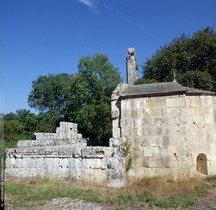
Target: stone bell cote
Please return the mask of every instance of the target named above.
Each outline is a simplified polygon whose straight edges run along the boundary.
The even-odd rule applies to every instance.
[[[127,77],[127,81],[128,85],[134,85],[135,82],[138,78],[138,67],[137,60],[135,52],[135,48],[128,48],[128,52],[126,58],[126,65]]]

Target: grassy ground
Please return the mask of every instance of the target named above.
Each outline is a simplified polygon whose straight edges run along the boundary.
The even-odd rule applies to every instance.
[[[154,178],[146,178],[136,181],[128,181],[128,185],[124,188],[118,189],[109,188],[104,185],[94,185],[87,183],[82,183],[67,181],[51,180],[47,178],[17,181],[11,179],[7,180],[5,188],[6,196],[6,204],[9,204],[15,207],[23,207],[40,206],[44,204],[48,201],[60,197],[68,197],[74,199],[81,199],[87,201],[99,203],[105,205],[110,205],[115,207],[115,209],[124,210],[129,205],[135,204],[139,207],[146,203],[150,206],[156,206],[162,208],[176,208],[180,207],[185,208],[194,204],[198,199],[204,195],[209,186],[215,186],[216,182],[216,177],[212,177],[207,180],[199,178],[190,179],[176,182],[166,177],[156,177]]]

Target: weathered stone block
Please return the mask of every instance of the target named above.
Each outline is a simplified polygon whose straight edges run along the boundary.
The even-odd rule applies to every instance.
[[[82,158],[104,158],[104,154],[105,152],[103,147],[85,147],[87,148],[83,148],[81,152],[82,156]]]
[[[165,121],[164,117],[157,117],[155,118],[154,119],[154,126],[163,126],[165,122]]]
[[[161,136],[153,136],[149,137],[151,144],[152,147],[157,146],[162,146],[162,140]]]
[[[152,168],[161,168],[165,167],[165,163],[164,158],[160,157],[162,158],[156,158],[150,157],[148,158],[149,160],[149,167]]]
[[[163,146],[170,146],[170,137],[168,136],[163,136],[162,138],[162,142]]]
[[[155,135],[158,136],[159,136],[163,134],[163,127],[156,127],[155,132],[156,130]]]
[[[155,134],[155,127],[145,127],[145,130],[146,136],[154,136]]]
[[[149,147],[144,147],[144,157],[149,157],[153,156],[153,149],[150,145]]]
[[[176,102],[175,98],[167,98],[166,101],[166,107],[176,107]]]
[[[158,146],[153,146],[153,156],[158,156],[160,153],[160,147]]]
[[[186,115],[189,116],[195,116],[196,114],[196,109],[194,108],[186,108]]]
[[[176,103],[176,107],[185,107],[186,103],[185,98],[176,98],[176,102],[174,103]]]
[[[160,155],[163,157],[167,157],[168,155],[168,151],[167,147],[162,147],[164,148],[160,148]]]
[[[146,108],[150,108],[149,109],[153,108],[153,101],[150,99],[149,98],[146,102]]]
[[[201,107],[197,108],[197,114],[201,116],[205,116],[209,115],[209,109],[204,107]]]
[[[161,108],[159,107],[154,108],[150,109],[150,115],[153,116],[161,116]]]
[[[127,138],[111,138],[109,141],[110,148],[111,147],[119,147],[124,145],[127,140],[125,139]]]
[[[142,137],[141,146],[143,147],[147,147],[151,145],[150,139],[146,137],[144,137],[143,139]]]
[[[202,102],[201,102],[200,98],[194,98],[192,99],[191,100],[191,105],[190,103],[191,107],[201,107],[202,106]]]
[[[163,97],[157,97],[156,99],[155,97],[153,101],[152,99],[153,107],[161,107],[166,105],[166,99]]]

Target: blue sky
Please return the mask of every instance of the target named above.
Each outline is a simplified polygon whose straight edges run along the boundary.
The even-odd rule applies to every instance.
[[[143,64],[147,58],[151,57],[159,47],[170,42],[173,38],[177,38],[183,33],[190,35],[194,32],[204,27],[211,26],[216,30],[216,11],[216,0],[107,0],[0,0],[0,76],[1,80],[0,97],[0,113],[5,113],[14,112],[18,109],[23,108],[30,109],[27,102],[28,96],[32,88],[32,81],[37,79],[38,75],[57,74],[65,72],[72,74],[77,73],[77,66],[81,57],[88,55],[92,56],[95,53],[102,53],[107,55],[114,67],[119,68],[122,77],[124,81],[126,80],[125,69],[125,56],[129,47],[135,47],[139,65]]]

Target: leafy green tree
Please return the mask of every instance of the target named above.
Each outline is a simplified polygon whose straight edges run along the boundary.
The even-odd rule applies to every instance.
[[[70,85],[69,86],[70,82],[71,75],[64,73],[62,74],[50,74],[47,76],[39,76],[36,80],[32,82],[32,90],[29,95],[28,99],[28,103],[30,107],[35,109],[42,113],[44,112],[57,110],[61,113],[65,108],[67,97],[69,95]]]
[[[20,109],[15,112],[16,113],[3,114],[1,115],[0,122],[0,132],[2,131],[1,135],[0,137],[4,135],[4,140],[5,146],[6,148],[11,147],[16,147],[17,142],[18,140],[27,139],[33,139],[35,138],[34,133],[37,132],[55,132],[56,127],[58,126],[61,119],[58,111],[51,111],[44,113],[40,113],[37,115],[25,109]]]
[[[90,56],[82,57],[79,62],[78,68],[79,70],[77,75],[71,81],[70,99],[68,105],[67,114],[70,121],[78,123],[80,129],[84,136],[89,137],[93,145],[108,145],[108,140],[111,136],[112,127],[111,122],[111,109],[110,100],[112,92],[121,81],[120,75],[117,69],[113,67],[106,55],[96,54],[91,57]]]
[[[145,83],[152,79],[155,81],[162,82],[173,81],[173,74],[176,73],[177,80],[183,85],[207,90],[211,90],[216,91],[216,87],[215,83],[216,79],[216,34],[212,27],[207,27],[196,32],[191,36],[187,36],[184,34],[179,38],[172,40],[169,44],[162,47],[149,59],[148,59],[143,67],[143,80],[139,80],[138,83]]]
[[[55,132],[57,126],[58,128],[59,124],[59,123],[61,120],[62,119],[60,113],[58,111],[54,110],[55,111],[49,111],[45,113],[39,113],[37,117],[38,123],[35,127],[35,132],[40,132],[51,133]]]
[[[111,136],[112,127],[111,122],[111,105],[110,100],[112,92],[121,81],[120,75],[117,69],[113,67],[106,55],[96,54],[91,57],[90,56],[82,57],[79,62],[78,69],[78,73],[75,75],[61,74],[54,75],[50,74],[47,76],[39,76],[37,80],[33,81],[32,90],[28,98],[29,106],[39,111],[38,120],[38,124],[35,129],[40,132],[53,132],[55,128],[60,120],[69,121],[79,124],[79,128],[83,135],[90,138],[93,145],[108,145],[108,140]]]
[[[34,137],[33,133],[34,133],[36,127],[38,122],[37,117],[34,113],[30,113],[30,111],[25,109],[20,109],[15,112],[17,113],[11,113],[4,115],[3,114],[4,126],[4,132],[5,146],[8,147],[16,147],[16,144],[18,140],[25,139],[33,139]]]

